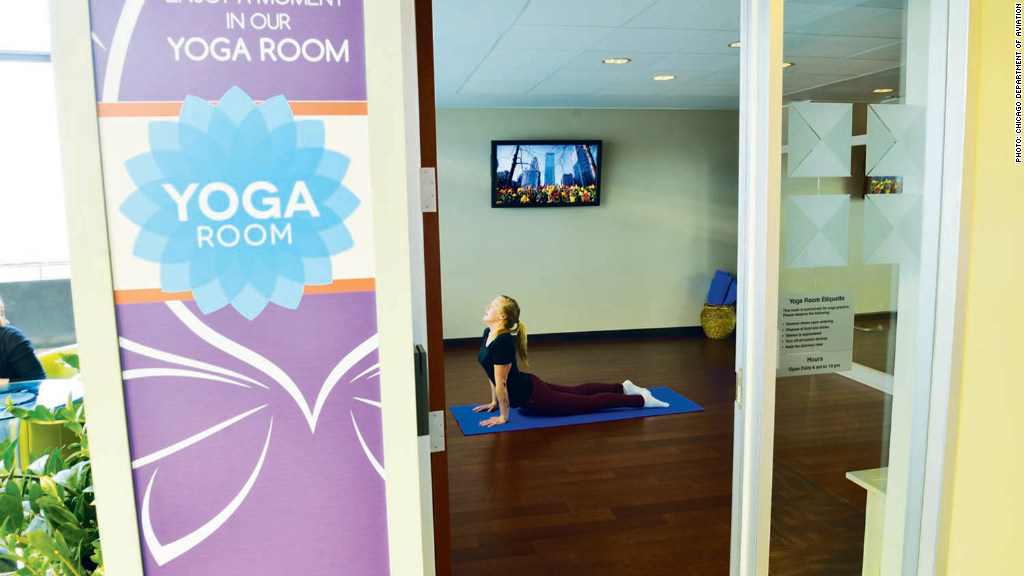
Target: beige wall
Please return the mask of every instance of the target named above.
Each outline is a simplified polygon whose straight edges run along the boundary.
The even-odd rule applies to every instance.
[[[950,426],[956,437],[948,550],[948,574],[958,576],[1021,574],[1024,569],[1024,549],[1021,545],[1021,520],[1024,516],[1024,457],[1020,447],[1024,432],[1024,383],[1020,360],[1024,339],[1021,332],[1024,319],[1020,298],[1024,291],[1024,271],[1019,248],[1024,241],[1024,166],[1013,163],[1013,84],[1012,3],[999,0],[972,1],[972,43],[979,49],[971,55],[967,128],[969,147],[965,161],[966,183],[972,190],[965,325],[959,419]]]
[[[437,116],[442,280],[445,338],[477,337],[483,329],[480,319],[485,305],[500,292],[516,297],[523,309],[523,320],[531,333],[695,326],[716,268],[735,273],[737,253],[738,114],[734,111],[598,110],[441,110]],[[491,209],[490,204],[490,140],[519,138],[590,138],[603,140],[602,198],[600,207],[539,209]]]

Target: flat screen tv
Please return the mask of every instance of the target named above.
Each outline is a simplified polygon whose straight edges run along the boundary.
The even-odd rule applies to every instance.
[[[496,208],[568,207],[599,206],[601,197],[601,182],[602,142],[598,140],[516,140],[512,141],[492,141],[491,162],[492,166],[491,205]]]

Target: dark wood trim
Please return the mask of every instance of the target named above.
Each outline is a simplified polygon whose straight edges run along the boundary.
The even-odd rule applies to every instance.
[[[442,411],[446,410],[440,252],[439,225],[438,212],[423,213],[423,244],[424,248],[429,404],[430,411]],[[415,0],[415,18],[417,55],[421,167],[437,167],[436,118],[434,89],[433,30],[432,0]],[[450,576],[452,572],[448,463],[447,450],[431,454],[431,464],[435,566],[437,576]]]
[[[699,325],[689,327],[676,327],[637,329],[595,331],[533,334],[528,334],[529,344],[576,342],[583,341],[649,338],[674,338],[703,336],[703,330]],[[479,345],[481,337],[445,339],[443,344],[447,348],[456,348]]]

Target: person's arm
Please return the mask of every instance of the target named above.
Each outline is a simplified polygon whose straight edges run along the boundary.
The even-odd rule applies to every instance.
[[[487,420],[481,422],[482,426],[490,427],[505,424],[508,420],[510,407],[506,383],[508,375],[511,369],[511,364],[507,364],[499,365],[494,365],[495,383],[494,393],[500,408],[499,416],[494,416]]]
[[[489,382],[490,389],[491,395],[491,402],[487,404],[480,405],[473,408],[473,412],[493,412],[498,406],[496,397],[495,386],[493,382]]]
[[[8,343],[8,356],[6,361],[12,375],[8,381],[12,382],[38,380],[46,379],[46,374],[35,353],[34,348],[29,340],[19,331],[15,331],[8,337],[12,338]],[[7,382],[0,381],[0,385]]]

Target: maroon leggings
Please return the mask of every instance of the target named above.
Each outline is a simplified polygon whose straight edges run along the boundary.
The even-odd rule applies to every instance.
[[[560,416],[593,413],[605,409],[627,407],[639,408],[644,406],[644,398],[639,395],[625,395],[621,384],[586,383],[575,387],[567,387],[546,383],[535,375],[530,374],[533,385],[532,393],[524,408],[541,415]]]

